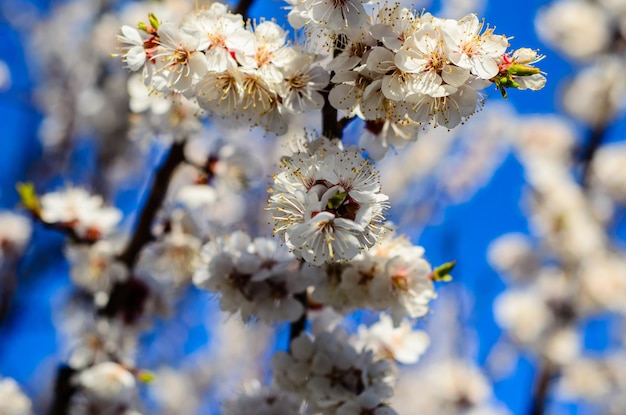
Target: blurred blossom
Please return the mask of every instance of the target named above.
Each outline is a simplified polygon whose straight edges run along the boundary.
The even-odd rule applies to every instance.
[[[612,388],[610,375],[604,366],[601,361],[596,361],[589,359],[581,358],[571,363],[564,368],[562,377],[559,383],[559,392],[565,397],[572,399],[576,399],[580,398],[593,400],[606,399]]]
[[[621,142],[604,145],[598,149],[591,165],[591,178],[595,186],[597,186],[607,193],[612,199],[620,204],[626,203],[626,181],[623,174],[624,168],[626,165],[626,143]]]
[[[449,359],[438,361],[422,368],[413,369],[403,374],[399,379],[395,395],[392,401],[392,407],[397,410],[399,415],[408,415],[417,413],[425,415],[453,415],[492,414],[507,415],[507,411],[497,407],[492,401],[492,389],[487,379],[478,367],[467,361],[459,359]]]
[[[566,112],[575,118],[595,128],[611,121],[623,110],[626,103],[626,81],[623,75],[624,61],[623,57],[607,55],[598,59],[591,65],[576,73],[566,86],[562,98],[562,104]]]
[[[413,330],[411,323],[405,320],[397,327],[394,327],[391,317],[385,314],[381,314],[378,322],[369,327],[359,326],[357,334],[354,343],[356,347],[371,350],[378,356],[391,358],[402,364],[412,364],[417,362],[422,354],[424,353],[430,344],[430,340],[428,336],[425,332],[418,330]]]
[[[492,267],[516,281],[521,281],[534,278],[539,268],[540,260],[534,250],[531,239],[526,235],[515,233],[508,233],[492,241],[488,249],[488,259]]]
[[[89,245],[67,245],[65,253],[71,265],[70,275],[74,283],[79,287],[93,294],[100,293],[104,293],[107,299],[110,291],[115,283],[125,281],[128,277],[128,271],[125,265],[118,261],[117,256],[119,253],[120,248],[119,244],[106,240],[100,240],[93,244]]]
[[[577,133],[572,124],[563,117],[555,115],[526,115],[518,117],[514,122],[516,127],[512,135],[512,143],[519,156],[523,158],[528,162],[533,162],[539,159],[545,159],[550,162],[561,164],[566,164],[570,163],[577,143]]]
[[[71,228],[81,237],[91,239],[98,239],[111,233],[122,218],[122,212],[115,207],[105,206],[103,198],[98,195],[90,195],[85,189],[77,187],[68,187],[61,190],[44,194],[40,199],[41,208],[40,215],[42,221],[52,224],[59,224]]]
[[[599,6],[594,3],[581,0],[559,0],[548,5],[539,10],[535,23],[537,33],[543,40],[559,49],[567,55],[577,59],[587,59],[601,52],[608,46],[612,36],[609,15]]]
[[[0,378],[0,414],[5,415],[32,415],[32,405],[30,400],[20,389],[19,385],[12,378]]]
[[[104,362],[84,370],[74,377],[74,385],[79,389],[73,397],[69,411],[70,415],[87,415],[93,413],[105,415],[112,415],[125,414],[125,411],[130,410],[136,397],[136,381],[134,375],[117,363],[111,362]]]
[[[160,407],[160,414],[165,415],[192,415],[197,413],[201,403],[201,397],[197,388],[199,383],[195,376],[182,370],[178,371],[168,367],[162,367],[157,370],[155,374],[155,379],[149,386],[150,392]]]
[[[31,221],[24,216],[8,211],[0,211],[0,265],[5,257],[17,259],[25,248],[31,236],[32,228]]]

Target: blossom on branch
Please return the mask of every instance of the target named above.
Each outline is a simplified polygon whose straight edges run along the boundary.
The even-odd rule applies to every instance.
[[[282,172],[274,177],[274,185],[270,192],[268,208],[275,223],[274,233],[280,236],[296,256],[314,265],[351,259],[364,249],[372,247],[384,232],[384,213],[388,206],[387,196],[381,193],[379,175],[369,160],[364,159],[355,148],[343,149],[321,137],[316,141],[305,145],[305,149],[283,159],[281,163]]]

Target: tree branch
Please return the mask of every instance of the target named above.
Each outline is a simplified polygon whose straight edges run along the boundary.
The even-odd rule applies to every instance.
[[[71,398],[75,391],[75,387],[72,383],[72,378],[76,371],[67,365],[63,365],[58,368],[54,389],[54,400],[47,415],[67,415]]]
[[[241,0],[237,5],[237,6],[233,11],[234,14],[240,14],[244,17],[244,21],[247,17],[247,14],[250,8],[253,4],[255,0]]]
[[[119,258],[130,270],[134,267],[141,249],[148,243],[153,240],[152,229],[152,225],[155,217],[161,207],[166,194],[169,182],[176,167],[184,161],[184,148],[185,140],[173,143],[163,163],[156,172],[147,200],[141,212],[134,232],[125,250],[120,254]]]
[[[582,155],[581,166],[582,170],[581,177],[581,184],[583,188],[587,188],[589,184],[590,166],[597,151],[604,140],[607,128],[606,124],[601,124],[594,128],[588,143]]]
[[[295,294],[294,298],[302,304],[304,308],[304,311],[301,317],[296,321],[290,324],[289,340],[288,349],[291,353],[291,344],[293,340],[303,333],[306,327],[308,305],[308,301],[306,292],[302,292],[304,293]]]
[[[531,415],[543,415],[545,410],[552,379],[557,375],[557,368],[545,358],[540,364],[536,383],[534,389],[531,405],[528,414]]]

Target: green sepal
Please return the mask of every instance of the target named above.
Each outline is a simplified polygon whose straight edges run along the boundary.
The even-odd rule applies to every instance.
[[[435,268],[431,274],[431,280],[438,282],[449,282],[453,279],[450,273],[457,263],[454,259],[453,261],[447,262]]]
[[[158,29],[159,25],[159,22],[155,15],[153,13],[149,13],[149,16],[148,14],[150,24],[154,29]]]
[[[137,28],[142,31],[147,33],[148,32],[148,28],[146,24],[144,22],[140,22],[137,24]]]
[[[21,204],[28,210],[32,212],[37,215],[39,215],[41,209],[38,197],[37,196],[34,185],[31,183],[19,183],[16,185],[16,189],[20,198]]]
[[[507,69],[507,73],[510,75],[525,76],[529,76],[541,73],[540,69],[536,67],[531,66],[522,64],[512,63]]]

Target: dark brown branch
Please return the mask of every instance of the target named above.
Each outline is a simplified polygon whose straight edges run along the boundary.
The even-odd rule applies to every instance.
[[[85,244],[90,245],[96,242],[99,238],[93,238],[80,236],[73,227],[67,224],[60,222],[51,223],[43,221],[39,216],[33,215],[34,220],[41,224],[48,229],[54,230],[66,235],[71,241],[72,243],[79,244]]]
[[[601,124],[593,129],[590,139],[582,155],[581,166],[582,170],[581,177],[581,183],[583,188],[587,188],[589,184],[590,172],[591,164],[597,151],[604,140],[606,133],[606,124]]]
[[[305,331],[307,318],[308,302],[306,291],[302,293],[295,294],[294,298],[300,302],[304,306],[304,311],[301,317],[297,321],[290,323],[289,342],[288,349],[291,353],[291,345],[292,341]]]
[[[240,14],[244,17],[244,21],[247,17],[247,15],[250,8],[254,2],[254,0],[241,0],[237,5],[237,6],[233,11],[234,14]]]
[[[343,127],[338,120],[338,114],[337,110],[331,105],[328,99],[329,87],[324,93],[324,105],[322,109],[322,135],[331,140],[341,140],[343,136]]]
[[[58,370],[54,388],[54,400],[47,415],[66,415],[68,412],[71,399],[75,391],[75,387],[72,383],[72,378],[76,371],[70,367],[65,365],[61,365]]]
[[[176,167],[184,161],[184,154],[183,150],[185,140],[172,144],[172,145],[163,163],[156,172],[148,197],[138,219],[136,227],[130,241],[125,249],[119,257],[120,260],[127,265],[129,269],[133,268],[136,262],[141,249],[148,243],[153,240],[152,225],[155,217],[161,207],[166,194],[169,182]]]
[[[551,383],[554,378],[557,374],[557,368],[545,358],[541,363],[536,378],[536,382],[533,393],[531,405],[528,414],[531,415],[543,415],[545,411]]]
[[[9,268],[7,267],[0,266],[0,325],[1,325],[9,310],[10,306],[16,287],[17,279],[14,273],[9,269],[3,270],[3,268]]]

